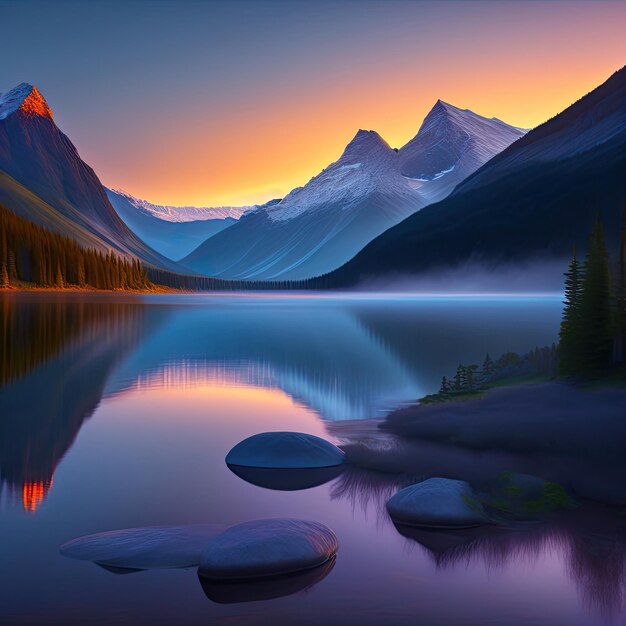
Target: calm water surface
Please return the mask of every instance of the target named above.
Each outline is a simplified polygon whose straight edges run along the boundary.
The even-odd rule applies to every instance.
[[[623,623],[624,524],[594,510],[575,524],[570,521],[461,544],[452,551],[425,537],[403,538],[386,516],[383,502],[397,488],[394,478],[350,471],[323,485],[300,491],[269,490],[247,483],[229,471],[223,457],[240,439],[266,430],[298,430],[336,440],[339,420],[379,418],[392,408],[437,390],[442,374],[451,375],[459,362],[481,362],[488,351],[493,357],[510,350],[522,352],[557,340],[561,298],[436,298],[361,296],[138,296],[22,294],[0,297],[1,347],[0,387],[0,623],[389,624],[469,625],[508,624],[575,625]],[[227,605],[206,597],[194,569],[148,571],[119,576],[95,565],[62,557],[58,547],[65,541],[89,533],[127,527],[173,524],[210,523],[229,525],[256,518],[287,516],[315,519],[335,529],[341,545],[335,566],[308,589],[278,598]],[[480,461],[489,454],[472,453]]]

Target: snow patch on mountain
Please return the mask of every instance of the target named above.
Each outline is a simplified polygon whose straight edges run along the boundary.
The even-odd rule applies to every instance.
[[[248,213],[230,228],[213,236],[180,262],[191,269],[216,277],[237,279],[296,280],[324,274],[347,262],[375,237],[425,206],[444,198],[465,178],[523,133],[497,120],[490,120],[439,101],[429,113],[416,137],[401,150],[394,150],[373,130],[359,130],[339,158],[304,185],[293,190],[280,202]]]
[[[26,115],[33,117],[38,116],[44,117],[53,120],[52,112],[46,101],[37,88],[27,83],[22,83],[14,88],[0,95],[0,120],[6,119],[10,115],[20,110]]]
[[[424,120],[416,136],[399,150],[402,173],[406,176],[423,182],[434,181],[456,170],[461,177],[457,183],[524,135],[526,130],[508,125],[497,118],[486,118],[466,109],[460,109],[439,99]]]
[[[293,219],[305,213],[310,213],[332,205],[339,211],[345,211],[356,201],[375,192],[407,195],[413,192],[406,180],[400,175],[398,154],[373,130],[359,130],[339,159],[310,180],[305,186],[294,189],[279,203],[267,210],[267,215],[272,221],[277,222]],[[419,208],[419,197],[414,194],[415,209]]]
[[[142,199],[137,198],[122,190],[110,188],[113,192],[122,196],[139,211],[165,221],[174,222],[188,222],[231,218],[236,220],[246,213],[257,208],[257,205],[241,206],[228,206],[206,207],[183,206],[158,205]]]

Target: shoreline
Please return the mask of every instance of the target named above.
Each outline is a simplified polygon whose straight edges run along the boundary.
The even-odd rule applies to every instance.
[[[187,294],[195,292],[164,286],[157,286],[153,289],[138,290],[134,289],[99,289],[92,287],[81,287],[77,286],[61,287],[55,287],[23,286],[11,286],[4,288],[0,288],[0,293],[95,293],[122,294],[126,293],[131,294]]]
[[[623,443],[626,439],[626,386],[580,389],[557,383],[542,383],[533,385],[523,384],[490,389],[482,397],[431,404],[416,404],[396,410],[372,424],[363,425],[363,420],[327,426],[328,432],[339,440],[351,464],[356,468],[393,476],[408,475],[426,478],[436,476],[464,480],[479,485],[488,483],[505,470],[535,475],[562,485],[577,497],[619,507],[626,507],[626,457]]]

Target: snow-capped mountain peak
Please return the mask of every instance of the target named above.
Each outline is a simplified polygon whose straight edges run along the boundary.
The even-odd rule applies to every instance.
[[[355,157],[366,156],[370,155],[374,156],[392,150],[385,140],[374,130],[365,130],[359,129],[355,136],[347,145],[340,159],[343,160]]]
[[[256,205],[250,206],[229,206],[207,207],[158,205],[142,199],[137,198],[122,190],[111,188],[111,191],[123,197],[134,207],[139,211],[146,214],[168,222],[185,222],[232,218],[233,219],[238,219],[244,214],[256,208]]]
[[[354,137],[347,145],[341,157],[308,182],[305,186],[294,189],[279,203],[267,209],[267,213],[271,220],[276,221],[290,220],[304,213],[315,211],[332,205],[345,210],[355,201],[375,192],[383,192],[391,187],[397,193],[398,187],[408,194],[412,193],[406,182],[398,171],[398,153],[387,144],[378,133],[372,130],[359,130]]]
[[[282,201],[250,213],[231,227],[213,236],[180,262],[196,271],[223,278],[250,279],[301,279],[323,274],[341,266],[378,235],[428,204],[444,199],[463,179],[524,133],[499,121],[487,119],[439,100],[424,121],[417,136],[399,151],[393,150],[376,131],[360,129],[346,146],[341,156],[303,186],[292,190]]]
[[[14,88],[0,95],[0,120],[4,119],[13,113],[19,111],[29,117],[42,117],[52,120],[53,116],[52,112],[45,99],[36,87],[27,83],[22,83]]]
[[[517,139],[524,135],[526,131],[506,124],[495,118],[486,118],[466,109],[461,109],[442,100],[438,100],[425,118],[416,136],[400,149],[401,170],[404,175],[421,183],[438,179],[454,170],[463,174],[461,178],[456,177],[456,184]]]

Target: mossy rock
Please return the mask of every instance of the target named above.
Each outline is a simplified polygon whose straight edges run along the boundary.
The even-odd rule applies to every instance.
[[[546,481],[540,477],[512,472],[503,472],[500,476],[494,492],[486,497],[484,504],[505,514],[523,518],[539,516],[561,510],[573,509],[577,506],[575,501],[567,492],[563,486],[553,482]]]

